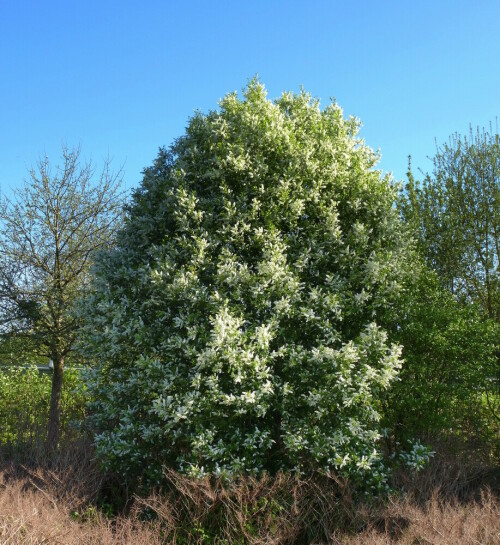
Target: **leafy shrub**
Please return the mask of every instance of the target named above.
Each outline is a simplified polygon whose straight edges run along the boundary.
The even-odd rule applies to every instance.
[[[377,324],[378,316],[399,299],[401,274],[407,259],[406,244],[394,204],[395,192],[389,180],[373,169],[378,156],[358,138],[359,121],[345,118],[336,103],[320,110],[319,103],[304,92],[297,95],[286,93],[271,103],[262,85],[252,80],[241,99],[234,93],[223,98],[218,111],[193,116],[184,134],[148,168],[128,210],[127,223],[113,252],[101,256],[95,268],[94,291],[81,310],[87,322],[82,334],[85,352],[97,363],[87,378],[92,401],[89,422],[96,433],[96,445],[105,465],[129,476],[142,475],[152,483],[161,479],[163,464],[192,475],[289,470],[326,469],[367,479],[376,486],[383,482],[378,430],[380,394],[392,383],[401,364],[399,346],[389,343],[385,332]]]
[[[27,368],[17,367],[4,367],[0,369],[0,447],[14,449],[15,454],[27,456],[45,445],[46,437],[51,388],[51,375],[39,372],[36,366]],[[69,368],[65,371],[64,382],[61,400],[61,418],[62,440],[74,432],[73,421],[83,421],[85,397],[84,388],[79,371]]]
[[[463,306],[451,295],[443,289],[436,274],[424,267],[415,273],[413,281],[397,309],[398,318],[393,317],[393,322],[400,324],[390,332],[390,338],[403,345],[404,364],[397,381],[386,395],[384,425],[390,429],[396,439],[403,442],[416,437],[452,437],[483,444],[488,449],[498,443],[498,429],[487,403],[485,392],[490,378],[495,376],[498,363],[496,348],[499,327],[492,321],[484,318],[474,305]]]

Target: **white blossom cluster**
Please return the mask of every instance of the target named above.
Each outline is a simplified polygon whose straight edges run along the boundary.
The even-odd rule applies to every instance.
[[[101,257],[95,269],[94,290],[82,309],[87,324],[83,335],[86,351],[96,362],[87,379],[92,403],[89,420],[95,431],[98,450],[107,465],[126,474],[139,474],[155,481],[165,464],[192,475],[258,473],[263,471],[325,469],[382,480],[381,458],[378,448],[381,395],[396,377],[401,364],[399,347],[390,345],[379,319],[399,296],[399,272],[406,255],[400,224],[393,206],[394,191],[389,180],[373,169],[377,157],[357,136],[359,121],[345,118],[336,103],[323,108],[307,94],[284,94],[274,102],[268,100],[262,84],[252,80],[241,99],[234,93],[223,98],[217,111],[192,117],[185,133],[169,150],[162,150],[153,166],[145,170],[144,179],[129,208],[127,224],[114,251]]]

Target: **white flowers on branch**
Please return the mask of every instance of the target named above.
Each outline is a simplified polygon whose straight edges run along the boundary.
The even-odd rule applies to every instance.
[[[153,166],[145,170],[142,186],[135,194],[126,225],[113,252],[103,256],[96,269],[93,294],[82,311],[86,315],[85,348],[98,363],[89,376],[89,390],[95,400],[91,409],[91,423],[96,431],[98,450],[107,466],[157,481],[165,464],[193,475],[311,469],[334,470],[371,479],[375,487],[383,481],[377,444],[380,395],[396,377],[400,364],[400,347],[392,345],[379,325],[398,295],[398,280],[406,249],[393,203],[394,191],[389,181],[373,169],[377,156],[357,138],[358,121],[345,119],[336,103],[322,109],[308,94],[286,94],[272,103],[261,84],[253,80],[240,99],[233,93],[222,100],[218,111],[192,118],[185,133],[168,151],[162,150]]]

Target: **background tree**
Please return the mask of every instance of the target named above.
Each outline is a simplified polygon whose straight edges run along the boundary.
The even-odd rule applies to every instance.
[[[13,332],[6,328],[4,333],[0,337],[0,366],[7,367],[33,365],[47,366],[47,358],[38,353],[37,346],[30,337],[25,334]]]
[[[429,266],[436,271],[442,286],[464,307],[476,306],[459,312],[468,312],[476,326],[475,331],[495,331],[494,325],[478,322],[477,310],[482,316],[482,321],[489,320],[495,322],[497,332],[500,321],[500,138],[491,128],[487,130],[472,132],[467,136],[456,134],[446,143],[438,148],[433,159],[434,166],[433,175],[427,175],[422,183],[415,181],[410,166],[406,191],[401,195],[400,206],[403,217],[415,229],[421,253]],[[491,357],[479,360],[474,355],[470,361],[477,361],[481,382],[476,383],[476,388],[488,386],[486,391],[493,390],[493,398],[488,397],[489,406],[494,417],[499,421],[500,349],[497,333],[496,337],[484,334],[483,340],[488,339],[490,352],[496,351],[496,370],[489,364]],[[481,340],[471,331],[466,335],[468,344],[473,339]],[[455,304],[450,302],[443,307],[450,309]],[[483,369],[489,369],[489,376],[484,375]],[[485,351],[478,346],[477,355]],[[490,389],[493,377],[497,381]],[[448,358],[448,363],[456,360]]]
[[[499,454],[498,427],[493,418],[485,396],[484,386],[495,373],[496,365],[495,344],[498,338],[499,329],[493,320],[485,319],[478,306],[471,304],[463,305],[443,287],[436,273],[417,259],[413,263],[413,272],[397,305],[393,308],[390,322],[386,325],[391,339],[402,345],[404,362],[397,381],[386,394],[384,401],[384,425],[390,432],[386,439],[390,448],[396,440],[403,444],[409,440],[418,438],[425,442],[452,438],[455,444],[467,445],[468,449],[474,448],[477,455],[493,458]]]
[[[109,247],[119,223],[122,201],[118,192],[120,183],[119,177],[111,173],[107,162],[96,181],[94,177],[95,171],[90,163],[80,163],[80,150],[63,148],[62,157],[64,163],[53,171],[47,157],[43,158],[36,169],[32,169],[23,189],[15,191],[12,199],[2,198],[0,212],[0,303],[3,334],[28,336],[39,354],[51,359],[54,364],[48,426],[48,446],[57,446],[60,414],[60,404],[65,360],[72,351],[79,322],[72,310],[76,298],[82,295],[88,283],[90,266],[97,251]]]
[[[443,283],[451,292],[467,301],[473,301],[479,304],[490,318],[500,323],[500,136],[491,130],[471,132],[468,137],[455,134],[448,142],[438,148],[433,159],[434,171],[432,175],[427,175],[422,184],[415,182],[410,168],[406,193],[403,197],[402,210],[404,218],[417,228],[421,248],[431,268],[435,269]]]
[[[106,465],[128,475],[143,475],[155,483],[161,478],[164,463],[189,474],[275,471],[279,469],[335,469],[375,485],[382,483],[378,425],[381,392],[390,385],[400,367],[399,346],[390,343],[376,321],[399,297],[407,247],[394,202],[395,189],[374,167],[378,156],[357,137],[358,120],[345,118],[336,103],[323,108],[307,94],[285,93],[274,102],[267,99],[263,86],[254,80],[245,90],[242,99],[231,93],[220,102],[220,110],[193,116],[184,135],[168,150],[161,150],[154,164],[145,170],[142,185],[136,192],[116,248],[98,260],[93,292],[82,311],[88,321],[82,335],[86,351],[97,362],[88,379],[93,400],[90,422],[96,432],[97,449]]]

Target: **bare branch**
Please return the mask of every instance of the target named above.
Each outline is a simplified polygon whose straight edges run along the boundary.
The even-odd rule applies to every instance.
[[[53,169],[48,157],[42,157],[35,168],[31,169],[29,178],[22,189],[15,192],[13,200],[3,199],[0,203],[0,332],[5,333],[9,331],[28,335],[39,349],[50,355],[54,362],[54,377],[51,405],[51,423],[57,423],[59,407],[60,389],[65,358],[72,352],[79,323],[73,311],[74,303],[88,282],[88,276],[94,253],[111,245],[120,222],[124,201],[120,188],[120,174],[111,173],[109,161],[106,161],[99,176],[95,177],[95,170],[91,162],[80,162],[80,148],[62,148],[62,165]],[[52,429],[51,438],[58,434]]]

